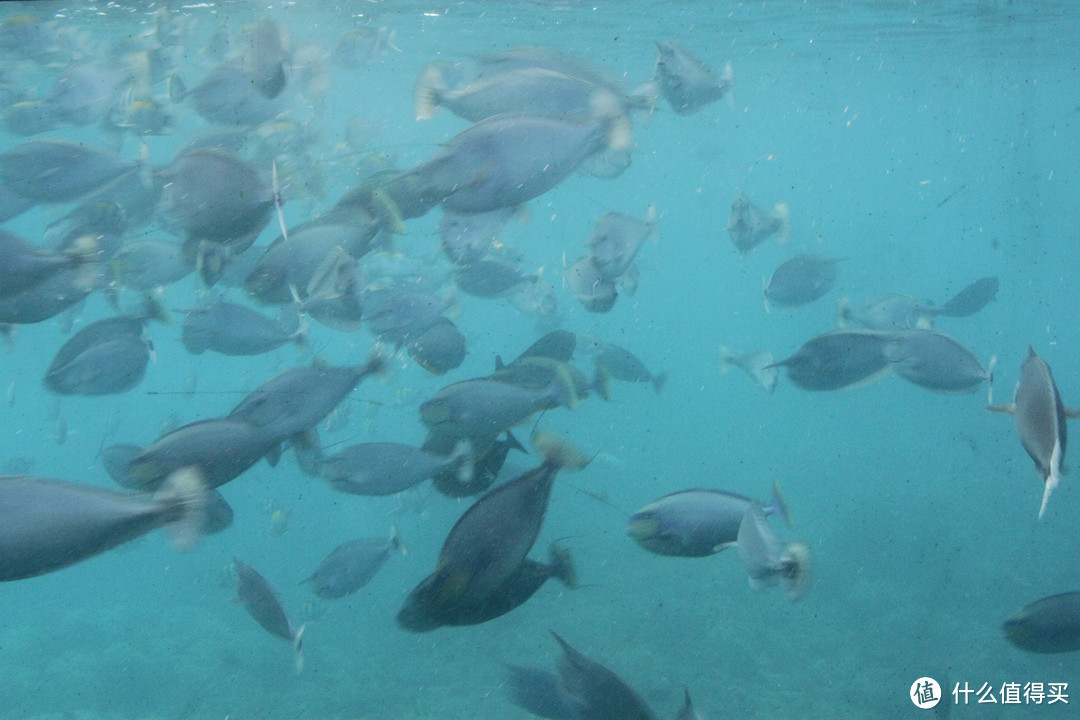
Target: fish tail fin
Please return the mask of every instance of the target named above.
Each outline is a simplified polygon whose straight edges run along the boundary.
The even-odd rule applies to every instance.
[[[554,389],[556,397],[568,410],[575,410],[578,401],[578,398],[573,379],[570,374],[565,365],[561,364],[556,369],[554,381]]]
[[[852,317],[853,312],[850,300],[846,297],[839,297],[836,302],[835,325],[840,328],[847,327]]]
[[[298,627],[293,639],[293,647],[295,655],[295,665],[297,674],[301,674],[304,668],[303,637],[306,627],[306,623]]]
[[[570,469],[574,470],[584,468],[589,462],[581,452],[567,440],[548,432],[536,431],[532,437],[533,445],[544,458],[545,462],[554,465],[560,469]]]
[[[720,79],[720,88],[725,91],[726,98],[729,108],[735,109],[735,94],[734,90],[735,80],[732,62],[728,61],[725,65],[723,72]]]
[[[611,380],[609,371],[605,365],[596,365],[593,378],[592,387],[603,400],[607,401],[611,399]]]
[[[186,551],[194,548],[200,536],[204,521],[206,492],[207,486],[203,473],[197,466],[191,465],[179,469],[169,474],[154,497],[160,502],[165,503],[175,508],[175,515],[169,523],[172,543],[177,550]]]
[[[659,85],[654,81],[650,80],[643,83],[630,92],[627,97],[628,105],[632,108],[646,111],[650,115],[656,111],[661,95]]]
[[[463,484],[467,484],[473,481],[475,461],[475,453],[470,439],[460,439],[455,445],[450,457],[450,461],[453,466],[455,475],[457,481]]]
[[[793,542],[786,547],[780,559],[782,579],[788,598],[793,602],[802,599],[806,594],[809,588],[812,563],[810,549],[806,544],[799,542]]]
[[[774,207],[774,214],[779,224],[779,228],[777,232],[778,241],[781,243],[787,243],[790,238],[790,209],[786,202],[778,202]]]
[[[1059,483],[1059,480],[1056,474],[1051,473],[1045,480],[1044,492],[1039,510],[1038,517],[1041,520],[1044,514],[1050,496]]]
[[[409,554],[409,550],[402,539],[396,526],[396,524],[392,524],[389,542],[394,549],[400,552],[403,556],[407,556]]]
[[[414,109],[417,120],[428,120],[434,116],[440,105],[440,96],[446,89],[445,77],[439,66],[435,64],[428,64],[420,74],[414,92]]]
[[[593,94],[590,103],[591,109],[595,117],[605,124],[606,130],[606,145],[608,150],[625,150],[631,147],[633,134],[630,120],[618,99],[611,92],[598,92]]]
[[[987,373],[988,387],[988,397],[987,406],[993,406],[993,390],[994,372],[997,361],[997,355],[992,355],[988,363]]]
[[[668,378],[668,372],[662,372],[650,378],[656,394],[660,394]]]
[[[791,517],[784,496],[778,483],[774,481],[772,485],[772,495],[769,505],[764,508],[766,515],[773,514],[779,514],[786,526],[791,527],[792,523]]]
[[[559,580],[566,586],[571,589],[577,588],[577,579],[576,570],[572,562],[572,558],[569,550],[560,546],[554,542],[549,548],[549,565],[553,576]]]

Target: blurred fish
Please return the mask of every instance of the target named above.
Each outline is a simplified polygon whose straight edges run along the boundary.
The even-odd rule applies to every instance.
[[[245,57],[245,68],[250,75],[254,85],[267,99],[274,99],[280,95],[287,82],[287,71],[290,61],[289,54],[285,47],[279,30],[273,22],[264,17],[253,28],[249,42],[248,52]]]
[[[207,121],[229,127],[257,125],[275,118],[285,110],[284,95],[270,97],[258,86],[258,79],[244,68],[242,57],[219,65],[208,73],[198,85],[189,90],[177,74],[169,79],[169,96],[175,103],[190,98],[198,112]]]
[[[508,666],[507,691],[512,702],[535,715],[562,720],[659,720],[655,714],[635,691],[613,671],[581,654],[553,632],[564,653],[557,663],[558,676],[530,667]]]
[[[788,379],[806,390],[824,391],[854,388],[869,384],[881,378],[892,369],[885,355],[886,335],[858,330],[835,330],[815,337],[803,344],[795,354],[783,360],[767,365],[764,369],[786,367]]]
[[[117,284],[128,289],[140,291],[149,291],[169,286],[190,274],[194,270],[185,260],[182,248],[179,243],[162,240],[144,240],[124,244],[108,263],[111,274]]]
[[[420,406],[421,420],[433,433],[449,437],[466,438],[494,435],[509,429],[522,422],[539,410],[555,405],[564,405],[572,410],[576,405],[577,399],[572,379],[567,372],[557,372],[551,383],[545,389],[535,390],[487,378],[479,378],[460,381],[444,387]]]
[[[78,62],[70,66],[60,75],[45,99],[52,106],[52,111],[62,124],[68,124],[84,127],[102,120],[117,101],[123,90],[125,75],[121,68],[95,62]]]
[[[771,211],[764,210],[752,203],[741,190],[731,207],[727,229],[741,256],[745,256],[768,238],[776,235],[781,242],[787,242],[790,232],[790,210],[785,203],[777,203]]]
[[[297,628],[292,624],[276,591],[258,571],[234,557],[233,562],[237,577],[237,596],[249,614],[269,633],[292,643],[296,657],[296,668],[298,673],[302,671],[304,662],[302,648],[304,626]]]
[[[398,346],[403,345],[420,336],[435,325],[442,313],[448,309],[451,303],[442,297],[429,293],[390,289],[369,293],[370,298],[366,300],[369,308],[366,314],[370,331],[381,340]]]
[[[55,139],[40,139],[26,142],[0,154],[0,182],[18,195],[36,202],[57,203],[73,201],[136,169],[136,165],[81,143]]]
[[[590,312],[602,313],[607,312],[613,307],[618,294],[614,282],[604,279],[595,261],[590,254],[580,258],[571,265],[564,268],[563,274],[564,280],[584,309]]]
[[[888,334],[883,347],[884,355],[897,375],[912,383],[936,392],[949,393],[962,393],[975,392],[985,381],[992,387],[995,358],[991,359],[988,369],[984,369],[974,354],[953,338],[935,331],[919,329],[909,329]]]
[[[44,377],[44,383],[51,391],[64,395],[105,395],[125,392],[137,386],[143,378],[151,355],[152,346],[145,336],[145,317],[119,316],[100,320],[89,324],[70,338],[57,352]]]
[[[736,543],[740,526],[747,511],[756,501],[738,494],[712,489],[692,489],[672,493],[650,503],[631,515],[627,532],[645,549],[660,555],[688,557],[702,557],[717,553]],[[770,504],[761,508],[763,515],[779,514],[789,526],[790,518],[778,487],[774,482]]]
[[[523,214],[524,210],[520,207],[507,207],[480,213],[464,213],[444,212],[438,226],[443,250],[449,259],[455,264],[484,259],[497,246],[500,233],[512,217]]]
[[[181,324],[183,345],[188,352],[198,355],[208,350],[230,356],[250,356],[264,354],[290,342],[302,347],[307,343],[308,326],[302,320],[300,327],[294,331],[285,330],[276,322],[244,306],[219,300],[188,312]]]
[[[990,302],[995,299],[999,286],[999,279],[995,277],[984,277],[975,281],[961,290],[956,296],[937,308],[937,314],[949,317],[968,317],[980,311]]]
[[[190,547],[202,523],[203,487],[196,471],[185,469],[170,476],[159,493],[152,497],[146,494],[133,495],[50,479],[22,476],[0,476],[0,581],[18,580],[53,572],[101,553],[160,527],[173,526],[177,546]]]
[[[375,496],[391,495],[408,489],[442,472],[452,472],[460,483],[469,483],[472,475],[472,451],[468,441],[462,440],[456,443],[453,451],[447,456],[433,455],[421,449],[397,443],[363,443],[351,446],[320,461],[320,473],[338,491],[350,494]]]
[[[500,298],[514,293],[528,284],[535,282],[539,279],[538,275],[525,275],[514,265],[501,261],[500,260],[470,260],[459,262],[455,267],[454,280],[457,287],[466,294],[484,298]]]
[[[1042,598],[1025,606],[1008,618],[1002,625],[1006,639],[1015,646],[1028,652],[1044,654],[1071,652],[1080,650],[1080,592],[1067,592]]]
[[[1049,497],[1059,483],[1063,470],[1067,439],[1066,419],[1080,416],[1080,411],[1065,407],[1048,364],[1029,347],[1029,353],[1022,365],[1020,378],[1015,388],[1013,402],[1006,405],[991,405],[987,409],[991,411],[1009,413],[1013,415],[1018,435],[1022,445],[1034,462],[1038,473],[1044,482],[1044,492],[1038,518],[1043,517]]]
[[[763,509],[757,503],[751,503],[745,513],[737,534],[737,545],[740,557],[748,574],[751,587],[757,589],[783,583],[789,599],[795,601],[802,599],[808,590],[810,578],[810,550],[804,543],[782,544],[767,523]]]
[[[62,124],[62,120],[53,104],[47,100],[22,100],[7,107],[2,114],[3,127],[11,134],[26,137],[50,131]]]
[[[407,555],[407,550],[401,540],[395,526],[391,531],[389,538],[360,538],[343,543],[337,547],[323,560],[315,571],[302,582],[311,583],[313,592],[320,597],[327,599],[336,599],[355,593],[370,582],[394,551]]]
[[[438,626],[442,615],[460,605],[476,606],[483,603],[502,587],[524,561],[537,537],[547,510],[548,500],[555,477],[561,469],[579,469],[586,464],[585,458],[567,443],[547,434],[535,434],[533,443],[546,459],[541,465],[485,494],[465,512],[451,530],[443,544],[435,571],[411,592],[398,616],[399,626],[420,632]]]
[[[651,238],[655,243],[657,236],[657,215],[655,205],[650,205],[644,222],[620,213],[609,212],[600,219],[586,242],[595,266],[602,279],[611,282],[615,282],[629,271],[638,252],[645,241]]]
[[[966,317],[977,313],[996,297],[999,282],[997,277],[985,277],[977,280],[966,286],[954,297],[942,305],[920,301],[910,296],[892,293],[884,295],[857,310],[853,309],[845,297],[837,301],[837,325],[843,325],[853,323],[870,330],[888,331],[914,328],[931,329],[937,316],[956,317]]]
[[[97,262],[97,245],[92,236],[88,236],[77,246],[62,252],[51,252],[31,246],[13,234],[0,230],[0,298],[7,298],[27,291],[63,270],[76,270],[84,268],[91,273],[89,282],[92,282],[93,265]]]
[[[390,49],[398,50],[395,45],[395,32],[386,27],[375,27],[368,25],[349,28],[340,35],[331,54],[331,59],[336,66],[345,69],[359,69],[380,59]]]
[[[657,43],[658,56],[654,71],[654,77],[664,98],[669,102],[677,114],[683,115],[690,114],[732,93],[734,84],[732,65],[727,63],[722,74],[718,76],[713,69],[692,55],[676,41]]]
[[[504,439],[499,440],[498,436],[476,437],[470,439],[473,454],[471,479],[467,482],[462,482],[459,474],[453,466],[433,475],[433,485],[441,494],[451,497],[464,497],[479,494],[492,486],[500,473],[510,450],[527,451],[510,431],[506,431]],[[443,455],[452,452],[458,440],[430,433],[421,448],[427,452]]]
[[[466,355],[466,338],[452,321],[444,317],[439,317],[433,325],[416,337],[410,340],[406,347],[409,356],[427,371],[440,375],[458,367],[463,363]]]
[[[789,259],[777,267],[768,281],[763,281],[763,292],[767,311],[771,304],[784,308],[792,308],[804,305],[821,298],[833,288],[838,274],[837,260],[816,255],[800,254]]]
[[[778,370],[774,363],[774,359],[772,353],[766,350],[758,351],[735,356],[725,347],[720,347],[721,371],[726,370],[730,365],[742,370],[770,394],[775,390],[778,380]]]
[[[646,382],[651,384],[658,395],[661,391],[667,379],[667,372],[653,374],[640,359],[624,348],[600,341],[591,335],[585,345],[594,362],[598,368],[603,368],[612,379],[627,382]]]

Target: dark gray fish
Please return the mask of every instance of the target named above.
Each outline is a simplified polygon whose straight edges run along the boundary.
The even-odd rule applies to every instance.
[[[777,267],[768,281],[763,283],[763,292],[767,310],[771,304],[784,308],[794,308],[810,303],[826,295],[833,287],[838,276],[837,260],[816,255],[800,254],[789,259]]]
[[[989,406],[987,410],[1012,414],[1020,441],[1033,461],[1045,487],[1038,517],[1043,516],[1050,495],[1060,482],[1067,443],[1067,417],[1077,417],[1078,411],[1065,408],[1049,365],[1029,347],[1029,353],[1021,367],[1021,375],[1015,389],[1013,402],[1007,405]]]
[[[207,535],[220,533],[232,525],[234,518],[234,512],[232,508],[219,491],[211,489],[205,493],[203,513],[203,521],[197,529],[201,535]]]
[[[130,316],[118,316],[93,322],[78,331],[58,350],[44,377],[44,383],[51,391],[64,395],[105,395],[125,392],[137,386],[144,376],[151,354],[151,345],[145,337],[145,318]]]
[[[389,538],[361,538],[345,542],[338,546],[324,559],[313,573],[302,582],[311,583],[313,592],[320,597],[327,599],[337,599],[356,592],[369,583],[381,568],[392,553],[397,551],[407,555],[407,551],[398,534],[396,528],[392,528]]]
[[[593,336],[588,342],[586,352],[592,356],[593,361],[598,368],[603,368],[609,376],[613,379],[625,382],[644,382],[651,383],[656,393],[660,393],[667,379],[667,372],[653,374],[642,361],[629,351],[619,346],[600,341]]]
[[[439,198],[444,208],[457,212],[483,212],[520,205],[548,191],[579,168],[589,157],[607,148],[622,149],[630,145],[630,131],[627,119],[617,107],[604,109],[594,119],[584,122],[526,116],[496,117],[481,121],[450,139],[438,154],[403,174],[417,182],[423,194]]]
[[[280,95],[287,82],[286,70],[290,62],[289,52],[285,49],[278,27],[267,18],[262,18],[253,29],[245,59],[245,66],[259,92],[270,100]]]
[[[317,426],[364,378],[382,371],[384,360],[374,355],[364,366],[307,366],[290,369],[265,382],[253,391],[232,410],[228,417],[253,424],[264,437],[276,442],[299,436]]]
[[[884,354],[885,335],[862,330],[837,330],[814,337],[802,345],[793,356],[765,367],[786,367],[788,379],[806,390],[825,391],[854,388],[872,383],[889,372],[891,367]]]
[[[542,69],[582,80],[597,86],[605,88],[621,98],[640,102],[634,107],[650,108],[655,99],[625,93],[620,80],[602,68],[589,62],[580,56],[552,48],[540,46],[521,46],[497,53],[473,56],[476,65],[471,80],[484,80],[527,69]]]
[[[613,306],[617,297],[618,293],[614,282],[604,279],[591,254],[579,259],[564,269],[563,276],[566,283],[570,288],[576,298],[586,311],[601,313],[608,312]]]
[[[215,148],[198,148],[180,156],[158,174],[165,186],[163,201],[164,209],[171,221],[185,233],[189,240],[225,244],[238,253],[249,247],[269,221],[274,204],[272,188],[247,163],[227,151]]]
[[[138,482],[130,473],[132,463],[139,454],[145,449],[141,446],[130,444],[117,444],[103,447],[99,453],[103,466],[110,477],[117,485],[126,489],[137,490],[143,490],[143,484]]]
[[[0,155],[0,182],[16,194],[36,202],[57,203],[73,201],[136,169],[135,165],[81,143],[54,139],[39,139],[26,142]]]
[[[293,332],[285,330],[277,323],[247,307],[219,300],[188,312],[181,324],[183,345],[190,353],[200,354],[208,350],[230,356],[248,356],[264,354],[288,343],[293,343],[302,346],[306,343],[308,328],[302,323],[300,328]]]
[[[802,599],[809,589],[811,562],[809,547],[802,543],[782,543],[768,525],[763,508],[756,503],[751,503],[747,509],[738,530],[736,542],[740,558],[748,574],[751,587],[757,590],[783,582],[788,599],[795,601]]]
[[[281,438],[266,435],[260,428],[240,418],[226,417],[199,421],[171,430],[146,447],[128,463],[126,477],[136,487],[152,489],[176,470],[193,466],[199,469],[208,487],[216,488],[236,478],[265,456],[276,458]]]
[[[492,486],[500,473],[510,450],[527,451],[514,436],[511,432],[507,431],[504,439],[499,439],[495,436],[471,439],[473,456],[471,481],[464,483],[460,481],[459,473],[453,468],[449,468],[433,476],[433,485],[440,493],[449,497],[464,497],[479,494]],[[442,455],[451,453],[458,440],[430,433],[421,448],[425,451]]]
[[[197,535],[203,516],[203,485],[197,473],[190,469],[175,473],[167,480],[163,492],[154,495],[121,493],[83,485],[43,478],[0,475],[0,581],[24,579],[55,571],[89,558],[163,526],[174,526],[177,545],[190,546]]]
[[[421,335],[433,326],[442,314],[450,305],[450,301],[430,293],[410,291],[387,290],[373,293],[370,300],[365,299],[368,309],[366,315],[370,331],[385,342],[402,345]]]
[[[440,375],[458,367],[463,363],[467,352],[465,336],[452,321],[444,317],[439,317],[434,324],[418,336],[408,342],[406,349],[410,357],[426,370],[434,374]]]
[[[396,494],[415,486],[439,473],[452,471],[462,484],[471,481],[472,465],[472,454],[468,441],[459,441],[449,456],[434,455],[417,448],[397,443],[363,443],[351,446],[320,461],[320,474],[341,492],[358,495],[379,496]]]
[[[629,518],[628,532],[643,548],[659,555],[689,557],[702,557],[717,553],[736,543],[740,526],[747,511],[756,501],[738,494],[712,489],[690,489],[666,495],[644,506]],[[789,526],[789,515],[778,487],[774,484],[770,504],[761,508],[764,515],[779,514]]]
[[[1002,625],[1006,639],[1015,646],[1028,652],[1044,654],[1071,652],[1080,650],[1080,592],[1067,592],[1042,598],[1025,606],[1008,618]]]
[[[84,267],[91,272],[98,256],[98,248],[92,237],[88,235],[80,246],[64,252],[51,252],[31,246],[13,234],[0,230],[0,298],[6,298],[18,295],[33,288],[43,281],[64,270],[77,270]]]
[[[730,366],[736,367],[743,371],[769,393],[774,391],[778,381],[778,370],[774,363],[774,359],[772,353],[766,350],[758,351],[735,356],[725,347],[720,348],[721,371],[725,371]]]
[[[558,373],[549,386],[541,390],[529,389],[516,385],[485,378],[460,381],[444,387],[420,406],[421,421],[434,433],[450,437],[467,438],[494,435],[511,428],[525,420],[537,411],[554,405],[564,405],[571,409],[575,408],[577,399],[572,379],[567,372]]]
[[[577,345],[577,335],[571,332],[563,330],[554,330],[544,335],[531,345],[510,363],[505,367],[510,367],[519,361],[531,358],[545,358],[568,364],[572,358]]]
[[[54,115],[61,124],[87,126],[102,120],[119,99],[125,75],[121,68],[108,66],[95,62],[82,62],[71,65],[59,77],[46,98]]]
[[[467,600],[444,607],[428,608],[421,603],[411,603],[408,598],[397,619],[400,626],[414,632],[426,632],[444,626],[467,626],[481,624],[506,614],[528,601],[549,579],[556,578],[566,586],[572,589],[576,587],[576,573],[569,552],[554,544],[549,547],[549,560],[547,564],[527,559],[495,590],[476,601]],[[437,576],[433,574],[412,592],[414,596],[422,596],[429,591],[429,586],[437,582]]]
[[[684,115],[693,113],[731,93],[734,86],[732,64],[727,63],[722,74],[718,75],[713,69],[692,55],[676,41],[657,43],[658,56],[654,71],[654,77],[664,98],[669,102],[677,114]]]
[[[740,255],[744,256],[770,237],[778,235],[780,242],[786,242],[790,233],[790,210],[785,203],[777,203],[771,211],[765,210],[752,203],[741,190],[731,206],[727,229]]]
[[[931,330],[911,329],[887,334],[883,350],[886,358],[897,375],[912,383],[936,392],[949,393],[965,393],[974,392],[985,382],[992,384],[994,358],[989,365],[989,369],[984,369],[978,359],[971,351],[949,336]]]
[[[610,377],[605,367],[598,366],[596,372],[591,380],[573,365],[544,357],[534,357],[518,358],[508,366],[502,366],[497,356],[496,361],[496,371],[488,379],[499,382],[509,383],[529,390],[540,391],[550,388],[553,382],[557,382],[569,376],[577,400],[588,398],[590,391],[595,391],[602,399],[610,400]],[[541,409],[552,409],[560,405],[559,397],[552,397]]]
[[[482,259],[495,249],[499,234],[511,218],[522,213],[522,207],[508,207],[481,213],[462,213],[444,212],[438,226],[443,250],[451,262],[459,263]]]
[[[237,577],[237,595],[247,611],[268,633],[292,643],[296,657],[297,672],[301,672],[303,668],[302,642],[304,626],[296,628],[289,618],[278,594],[270,584],[258,571],[234,557],[233,562]]]
[[[657,215],[655,205],[650,205],[644,222],[617,212],[606,213],[598,222],[586,243],[598,273],[603,280],[614,282],[627,273],[642,245],[647,239],[657,240]]]
[[[549,497],[555,477],[562,468],[579,469],[587,462],[574,448],[550,435],[534,434],[534,444],[546,459],[541,465],[492,490],[479,499],[461,516],[444,541],[435,570],[407,599],[398,620],[405,623],[412,616],[436,618],[457,605],[479,605],[508,580],[523,562],[535,541],[546,513]]]
[[[286,107],[283,96],[269,97],[260,89],[255,78],[243,66],[243,60],[239,58],[216,66],[197,86],[190,89],[175,75],[169,79],[169,96],[175,103],[190,98],[201,116],[210,122],[229,127],[250,127],[266,122],[281,114]]]
[[[564,653],[557,663],[558,677],[534,668],[522,668],[511,666],[507,686],[511,701],[532,713],[543,717],[570,720],[658,720],[655,714],[635,691],[613,671],[581,654],[553,632]]]
[[[462,292],[476,297],[489,298],[498,298],[507,296],[517,291],[529,283],[534,282],[538,279],[536,275],[524,275],[517,266],[499,260],[470,260],[456,264],[454,275],[455,284]]]
[[[10,296],[0,298],[0,324],[29,324],[41,322],[57,315],[85,299],[96,285],[96,275],[88,278],[85,269],[61,269],[23,292]]]

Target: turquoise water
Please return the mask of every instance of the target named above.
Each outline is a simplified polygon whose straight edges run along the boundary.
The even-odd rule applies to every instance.
[[[984,412],[985,395],[936,395],[893,378],[841,393],[807,393],[784,380],[771,397],[737,371],[721,373],[718,349],[770,349],[779,359],[833,325],[834,301],[844,295],[857,305],[890,291],[943,302],[976,277],[1000,276],[998,300],[971,318],[937,323],[985,360],[997,355],[996,394],[1007,401],[1029,344],[1051,364],[1065,403],[1080,404],[1076,367],[1077,161],[1080,156],[1079,11],[1070,2],[554,3],[248,3],[170,4],[184,50],[178,71],[190,87],[214,65],[200,50],[223,23],[239,39],[246,24],[267,16],[287,32],[294,54],[319,60],[350,26],[369,23],[389,41],[366,65],[343,69],[325,59],[327,92],[291,99],[290,115],[313,133],[312,160],[325,173],[325,193],[289,201],[283,210],[290,226],[326,208],[378,162],[411,167],[468,124],[446,112],[422,124],[412,114],[413,83],[425,63],[537,44],[577,53],[633,85],[652,76],[656,41],[675,39],[715,68],[734,65],[736,96],[686,117],[662,108],[635,128],[633,164],[614,180],[575,176],[531,203],[528,219],[512,224],[505,237],[556,289],[564,328],[624,345],[671,379],[660,396],[646,386],[618,385],[610,403],[591,400],[541,420],[597,457],[586,470],[559,479],[536,551],[560,537],[573,549],[582,587],[572,592],[551,583],[518,611],[477,627],[408,635],[393,623],[404,596],[431,568],[447,531],[467,505],[425,491],[382,500],[344,496],[301,474],[290,456],[274,469],[262,462],[223,489],[237,513],[235,525],[188,554],[174,554],[161,532],[53,575],[0,585],[0,718],[522,718],[501,691],[503,662],[551,667],[558,653],[548,629],[620,674],[664,717],[675,716],[685,685],[709,718],[890,718],[922,713],[907,698],[911,682],[926,674],[951,683],[1066,682],[1080,693],[1076,656],[1028,656],[1004,642],[999,625],[1013,610],[1042,596],[1077,588],[1079,494],[1067,475],[1041,521],[1035,521],[1042,486],[1008,418]],[[186,354],[176,325],[151,328],[157,359],[138,388],[122,396],[55,400],[41,387],[40,375],[67,336],[57,320],[20,328],[0,365],[11,400],[4,408],[0,461],[31,460],[33,474],[110,486],[96,453],[102,444],[153,441],[164,425],[222,415],[259,382],[308,359],[288,347],[257,359]],[[692,486],[718,487],[764,499],[773,480],[782,485],[796,523],[782,537],[808,542],[814,553],[814,585],[804,602],[790,604],[779,590],[752,591],[734,550],[694,561],[648,555],[625,536],[627,514],[660,495]],[[533,321],[503,301],[461,297],[455,320],[469,338],[465,365],[437,379],[401,355],[388,382],[363,384],[347,402],[348,424],[324,435],[324,444],[384,440],[422,442],[417,405],[446,382],[490,373],[496,353],[512,358],[538,336]],[[660,241],[640,251],[641,287],[603,316],[584,312],[561,282],[562,261],[578,257],[595,222],[611,209],[642,218],[651,203],[660,211]],[[324,603],[298,584],[339,541],[387,532],[395,523],[412,552],[391,561],[366,589],[344,600]],[[154,26],[142,4],[3,3],[0,20],[25,11],[61,25],[92,51]],[[288,645],[264,633],[236,603],[228,566],[233,554],[262,570],[298,621],[306,621],[306,670],[297,676]],[[795,251],[844,258],[836,290],[807,308],[765,314],[760,280]],[[741,259],[725,231],[728,209],[740,188],[761,205],[789,204],[793,229],[787,246],[771,241]],[[345,364],[366,357],[373,338],[314,326],[311,346],[326,361]],[[414,258],[438,256],[437,211],[409,223],[395,250]],[[1068,717],[1068,707],[995,705],[952,708],[955,717]],[[146,139],[150,161],[164,163],[181,140],[206,124],[182,105],[176,134]],[[31,210],[3,227],[35,241],[66,206]],[[203,291],[196,277],[166,290],[168,308],[190,308]],[[75,314],[76,327],[112,312],[97,294]],[[49,133],[106,147],[108,138],[92,128]],[[44,96],[56,70],[17,79]],[[134,159],[140,150],[129,137],[119,152]],[[349,123],[361,137],[342,150]],[[67,426],[66,442],[57,443],[57,417]],[[2,150],[23,141],[4,133]],[[151,224],[140,237],[166,237]],[[273,222],[258,242],[277,237]]]

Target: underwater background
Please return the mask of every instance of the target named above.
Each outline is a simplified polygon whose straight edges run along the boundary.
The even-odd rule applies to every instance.
[[[413,83],[428,62],[539,44],[578,54],[632,86],[652,76],[657,41],[676,40],[715,69],[734,66],[735,98],[682,117],[664,106],[634,127],[633,164],[613,180],[575,175],[529,204],[529,217],[510,224],[505,238],[557,291],[560,327],[623,345],[670,379],[660,395],[647,385],[617,384],[612,400],[546,414],[539,422],[596,457],[585,470],[559,476],[535,554],[558,538],[574,552],[580,588],[550,584],[515,612],[480,626],[410,635],[393,622],[405,594],[433,566],[442,539],[468,504],[421,490],[392,498],[352,498],[302,474],[290,454],[275,469],[262,462],[223,489],[237,516],[233,527],[181,555],[159,533],[52,575],[0,585],[0,719],[227,718],[473,719],[530,717],[503,695],[504,663],[550,667],[559,652],[549,629],[626,679],[662,717],[674,717],[686,688],[709,718],[899,718],[922,714],[909,700],[910,683],[925,675],[943,683],[1065,682],[1080,693],[1076,655],[1027,655],[1004,641],[1000,623],[1016,609],[1044,595],[1080,589],[1080,494],[1067,474],[1042,520],[1035,519],[1043,487],[1008,418],[985,412],[985,394],[939,395],[889,377],[867,387],[836,393],[808,392],[784,381],[771,396],[738,371],[723,372],[719,351],[769,349],[780,359],[834,325],[834,302],[843,295],[857,306],[889,291],[943,302],[979,276],[999,276],[998,300],[973,317],[937,323],[985,362],[996,355],[995,399],[1007,402],[1030,344],[1051,366],[1066,405],[1080,404],[1078,303],[1080,142],[1080,9],[1072,2],[409,2],[164,3],[184,27],[179,73],[190,86],[213,65],[200,52],[223,24],[235,32],[267,16],[288,35],[290,46],[332,50],[348,28],[370,25],[386,39],[361,63],[328,65],[319,102],[297,102],[294,120],[305,124],[323,187],[282,207],[290,226],[329,208],[348,187],[378,167],[415,165],[468,123],[445,111],[422,123],[413,114]],[[105,443],[153,441],[162,427],[222,414],[259,383],[308,359],[289,346],[255,359],[187,354],[175,325],[151,328],[156,358],[139,387],[123,396],[54,399],[41,385],[41,375],[67,335],[57,320],[21,327],[0,360],[8,401],[1,411],[0,459],[8,470],[111,487],[97,454]],[[665,492],[711,486],[765,500],[774,481],[782,487],[795,522],[779,534],[808,543],[814,556],[812,588],[801,603],[749,587],[735,550],[696,560],[648,555],[625,534],[628,514]],[[387,440],[419,444],[424,436],[417,405],[447,382],[491,373],[495,356],[513,357],[540,336],[533,320],[504,301],[462,296],[455,321],[469,340],[465,364],[440,379],[399,354],[388,381],[363,383],[344,404],[349,422],[323,435],[324,444]],[[640,287],[605,314],[586,313],[560,281],[564,263],[579,256],[596,221],[609,210],[643,218],[651,203],[658,209],[660,239],[639,254]],[[361,593],[327,603],[299,584],[330,549],[347,538],[388,534],[393,524],[408,544]],[[24,12],[76,29],[92,47],[151,30],[163,3],[0,3],[0,22]],[[305,632],[306,669],[297,675],[287,645],[263,632],[237,603],[228,565],[234,555],[261,568]],[[825,299],[796,310],[765,312],[761,279],[796,251],[842,258],[837,286]],[[726,231],[729,209],[740,188],[764,208],[783,201],[791,210],[791,238],[740,257]],[[314,326],[311,351],[331,363],[362,362],[374,339]],[[953,717],[1068,717],[1080,694],[1068,704],[952,706]],[[409,222],[393,251],[412,260],[439,254],[436,213]],[[161,164],[202,122],[187,109],[175,133],[147,138],[150,160]],[[32,209],[3,227],[35,242],[64,206]],[[197,277],[167,288],[162,302],[175,312],[195,305],[203,289]],[[113,312],[96,294],[74,315],[75,328]],[[106,146],[100,131],[90,128],[49,134]],[[522,471],[536,462],[518,453],[507,463]],[[129,139],[119,152],[134,159],[140,147]],[[23,141],[5,132],[0,151]],[[273,221],[258,244],[278,236]]]

